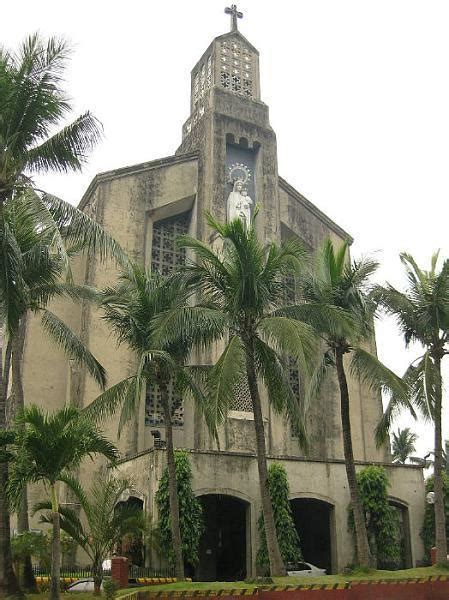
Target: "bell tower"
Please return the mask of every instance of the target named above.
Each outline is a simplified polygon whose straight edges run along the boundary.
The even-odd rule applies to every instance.
[[[203,217],[204,212],[208,211],[221,220],[226,220],[227,211],[227,201],[237,180],[241,183],[254,208],[257,204],[260,210],[257,225],[260,235],[269,240],[280,236],[276,137],[270,125],[268,107],[261,101],[259,66],[259,51],[239,32],[237,23],[244,15],[233,5],[224,11],[231,16],[231,31],[214,39],[192,70],[191,81],[190,115],[182,129],[183,141],[175,154],[195,151],[199,153],[199,170],[197,195],[198,237],[209,242]]]

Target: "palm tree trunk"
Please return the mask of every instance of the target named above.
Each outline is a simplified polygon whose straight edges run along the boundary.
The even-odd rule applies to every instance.
[[[363,509],[359,494],[353,453],[351,429],[349,401],[349,394],[343,361],[343,349],[337,348],[335,352],[337,373],[339,385],[341,402],[341,414],[343,438],[343,443],[346,471],[354,520],[356,538],[357,560],[359,565],[367,568],[371,566],[371,555],[368,542],[368,538]]]
[[[14,401],[14,413],[16,415],[22,411],[24,407],[24,399],[22,373],[23,352],[25,339],[27,319],[26,313],[20,321],[19,327],[17,333],[12,339],[12,389]],[[19,533],[28,532],[29,530],[27,487],[25,486],[23,491],[21,500],[17,515],[17,528]],[[32,567],[31,555],[26,555],[23,560],[23,580],[22,584],[25,590],[30,593],[37,593],[37,586]]]
[[[23,596],[16,576],[13,569],[10,539],[10,518],[8,502],[6,493],[8,477],[8,463],[0,463],[0,598],[11,596]],[[6,404],[9,373],[3,371],[2,362],[2,348],[0,343],[0,430],[6,430]]]
[[[61,557],[60,538],[60,524],[59,505],[57,489],[54,482],[50,487],[51,492],[52,514],[53,531],[52,540],[52,551],[51,574],[51,578],[49,600],[59,600],[60,594],[60,561]]]
[[[92,567],[92,571],[94,582],[94,595],[99,596],[101,593],[101,584],[103,577],[102,559],[99,556],[93,563]]]
[[[435,429],[434,470],[434,484],[435,502],[434,506],[435,520],[435,532],[436,560],[437,564],[443,563],[447,563],[447,550],[446,527],[445,508],[442,471],[442,396],[441,373],[441,359],[438,355],[434,360],[437,373],[437,377],[435,393],[435,404],[434,425]]]
[[[168,391],[166,384],[160,384],[161,400],[164,412],[164,417],[166,432],[166,445],[167,457],[168,479],[171,530],[175,559],[175,576],[180,581],[185,580],[184,569],[184,562],[182,548],[182,541],[180,529],[179,508],[177,482],[174,451],[172,425],[172,417],[170,409]]]
[[[256,442],[257,460],[262,509],[270,568],[270,575],[274,577],[286,576],[286,571],[280,550],[278,540],[274,519],[272,503],[267,483],[268,477],[264,426],[261,403],[256,376],[253,345],[249,342],[245,344],[246,356],[246,364],[248,384],[253,408]]]

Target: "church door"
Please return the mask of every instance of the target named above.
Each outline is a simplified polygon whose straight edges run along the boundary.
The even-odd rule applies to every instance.
[[[247,530],[247,518],[250,505],[246,502],[231,496],[215,494],[207,494],[199,498],[202,505],[205,530],[200,543],[199,562],[196,577],[198,581],[234,581],[246,579]]]

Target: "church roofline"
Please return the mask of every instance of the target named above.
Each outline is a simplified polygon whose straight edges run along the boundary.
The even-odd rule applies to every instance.
[[[83,209],[98,184],[109,180],[126,176],[165,166],[168,166],[185,162],[196,160],[199,155],[197,151],[188,153],[173,155],[159,159],[138,164],[102,172],[96,175],[91,182],[83,195],[78,207],[79,209]]]
[[[314,458],[299,456],[267,454],[267,459],[291,462],[332,464],[345,465],[345,460],[341,458]],[[256,454],[251,452],[247,452],[223,450],[185,449],[190,454],[216,456],[238,457],[248,459],[256,459]],[[376,461],[358,460],[356,459],[354,464],[362,466],[382,466],[387,468],[416,470],[417,469],[423,470],[423,465],[417,464],[404,464],[382,461]],[[165,449],[157,448],[152,447],[129,456],[124,457],[118,460],[117,465],[119,465],[130,462],[143,456],[166,451]]]
[[[290,195],[303,205],[307,209],[325,224],[341,238],[348,240],[349,244],[352,244],[354,240],[353,237],[333,221],[312,203],[288,183],[286,180],[279,176],[279,186]]]
[[[260,55],[259,51],[255,48],[241,32],[237,30],[238,31],[231,31],[221,35],[214,38],[214,42],[217,41],[230,37],[234,37],[236,36],[240,38],[246,44],[250,47],[252,51],[258,55]]]

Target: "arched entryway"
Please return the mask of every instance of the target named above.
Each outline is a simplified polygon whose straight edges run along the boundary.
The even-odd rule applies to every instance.
[[[334,508],[332,504],[320,499],[304,497],[291,500],[294,522],[300,538],[302,552],[304,561],[308,562],[318,567],[326,569],[328,573],[332,573],[335,561],[333,556],[334,536],[333,532],[334,528]]]
[[[201,539],[199,553],[199,563],[196,574],[196,579],[203,581],[235,581],[244,579],[247,574],[247,552],[249,513],[249,503],[233,496],[220,494],[206,494],[199,497],[203,510],[203,515],[205,530]]]
[[[128,558],[131,564],[138,566],[144,566],[145,562],[145,551],[142,534],[138,535],[125,535],[122,539],[117,550],[119,554]],[[118,502],[114,510],[119,511],[126,509],[128,507],[137,507],[143,511],[144,507],[143,500],[134,496],[129,496],[127,500]]]

